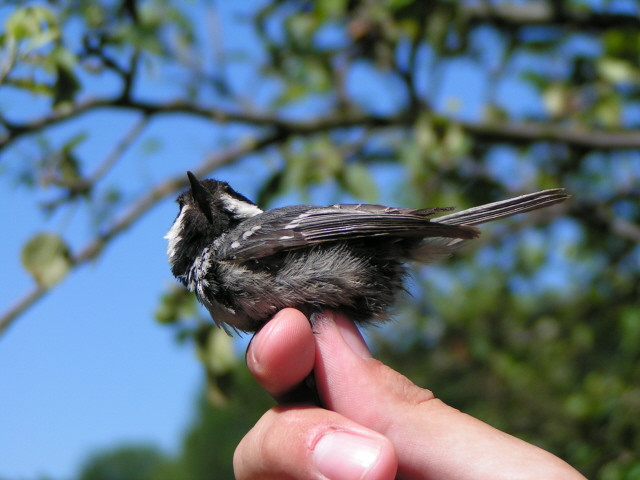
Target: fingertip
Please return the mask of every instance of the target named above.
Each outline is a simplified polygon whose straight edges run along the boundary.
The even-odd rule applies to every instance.
[[[315,354],[315,345],[310,324],[306,316],[298,310],[292,308],[288,308],[278,312],[260,331],[256,333],[248,348],[247,355],[247,364],[251,372],[261,385],[274,396],[278,395],[289,390],[304,380],[313,369]]]
[[[343,339],[351,348],[353,352],[361,358],[372,358],[371,353],[361,333],[356,324],[344,315],[339,314],[335,316],[335,324]]]

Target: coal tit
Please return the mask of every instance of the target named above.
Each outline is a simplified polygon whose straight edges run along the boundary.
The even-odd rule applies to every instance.
[[[474,225],[562,202],[568,198],[563,189],[550,189],[449,214],[430,219],[433,215],[453,209],[449,208],[408,209],[365,204],[341,204],[324,207],[310,206],[291,206],[264,211],[224,182],[211,179],[199,181],[191,172],[187,172],[191,187],[177,198],[179,213],[167,235],[169,263],[173,274],[209,311],[217,325],[243,331],[256,331],[278,311],[286,307],[298,308],[310,316],[324,309],[340,311],[357,322],[364,323],[384,320],[388,309],[402,290],[408,261],[426,262],[447,255],[480,233]]]

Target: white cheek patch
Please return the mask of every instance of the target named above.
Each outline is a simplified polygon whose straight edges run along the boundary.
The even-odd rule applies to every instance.
[[[181,240],[181,234],[184,228],[183,224],[185,215],[185,214],[190,207],[191,206],[185,205],[181,210],[178,216],[170,229],[164,237],[164,238],[168,240],[167,253],[169,257],[170,263],[176,254],[176,249],[178,244]]]
[[[264,212],[258,207],[250,203],[238,200],[226,194],[222,194],[221,199],[225,208],[232,213],[242,218],[249,218]]]

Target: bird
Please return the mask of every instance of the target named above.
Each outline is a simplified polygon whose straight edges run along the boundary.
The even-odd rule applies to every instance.
[[[343,313],[359,324],[381,323],[389,318],[388,312],[403,291],[411,262],[427,263],[450,254],[481,234],[476,225],[563,202],[569,197],[562,188],[548,189],[451,213],[453,207],[413,209],[371,204],[338,204],[327,206],[296,205],[264,210],[224,182],[213,179],[198,180],[192,172],[186,172],[191,187],[177,197],[179,211],[166,236],[168,260],[172,274],[205,306],[215,323],[228,331],[256,332],[278,311],[287,307],[298,308],[310,318],[326,309]]]

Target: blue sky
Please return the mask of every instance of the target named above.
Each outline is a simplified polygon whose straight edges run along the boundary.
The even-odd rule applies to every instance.
[[[151,211],[128,232],[112,242],[96,262],[76,270],[16,322],[0,341],[0,478],[34,478],[43,474],[58,479],[71,477],[90,451],[126,442],[152,442],[169,451],[175,451],[194,411],[193,406],[204,376],[191,347],[177,345],[170,329],[159,327],[152,315],[166,286],[174,282],[167,265],[164,236],[176,214],[176,205],[169,198]],[[86,213],[79,209],[74,215],[62,214],[46,219],[38,209],[32,192],[15,186],[14,176],[21,169],[32,139],[24,139],[16,147],[12,156],[3,158],[0,180],[0,222],[7,226],[0,238],[3,278],[0,299],[2,312],[33,287],[31,279],[20,264],[20,251],[25,241],[40,230],[60,232],[78,248],[90,237]],[[125,184],[131,192],[142,194],[156,181],[194,166],[212,149],[211,126],[200,122],[179,121],[182,128],[176,131],[175,120],[167,117],[151,124],[143,140],[132,147],[106,180],[110,184]],[[82,156],[94,164],[106,154],[114,138],[119,138],[135,120],[126,115],[98,112],[81,119],[96,132],[82,148]],[[42,109],[43,103],[38,98],[0,92],[0,108],[9,113],[27,116]],[[93,81],[87,85],[94,92],[108,92],[114,85]],[[61,142],[74,125],[57,127],[53,139]],[[161,148],[152,155],[146,154],[145,139],[161,143]],[[153,94],[170,96],[170,86],[156,87]],[[239,41],[233,28],[225,28],[228,42]],[[249,173],[241,165],[235,176]],[[3,8],[0,19],[9,12]],[[222,8],[220,15],[230,14]]]
[[[164,236],[176,214],[176,205],[169,199],[158,205],[128,232],[115,240],[94,264],[82,267],[24,314],[0,341],[0,476],[17,479],[48,475],[57,479],[70,478],[90,451],[126,442],[152,442],[172,452],[176,449],[192,415],[194,400],[202,384],[202,370],[190,348],[177,345],[170,330],[156,325],[152,315],[163,290],[174,281],[166,264]],[[32,281],[19,262],[21,247],[35,232],[45,229],[65,234],[80,246],[90,236],[82,210],[73,217],[57,215],[47,221],[38,209],[31,192],[15,186],[11,177],[22,167],[16,155],[5,164],[8,174],[0,176],[0,223],[6,226],[0,238],[3,278],[0,300],[2,312],[32,287]],[[177,130],[175,117],[153,122],[144,138],[161,142],[161,149],[147,154],[144,140],[132,147],[108,178],[108,182],[127,185],[131,192],[142,193],[161,178],[192,168],[213,148],[211,125],[185,119]],[[447,99],[457,98],[462,116],[477,118],[484,86],[477,71],[467,63],[455,65],[442,84],[439,109],[445,110]],[[102,158],[114,138],[119,138],[133,120],[125,115],[99,112],[81,119],[100,133],[89,140],[81,153],[87,158]],[[216,174],[251,197],[268,166],[255,157]],[[227,47],[251,45],[251,36],[234,22],[233,12],[224,9],[225,2],[217,2]],[[533,95],[517,82],[507,83],[502,88],[506,98],[517,98],[521,108],[540,108]],[[24,112],[34,112],[43,105],[36,99],[0,95],[0,108],[22,108]],[[389,98],[379,94],[385,85],[354,79],[361,86],[363,99]],[[241,69],[230,72],[240,87],[249,93],[254,86]],[[170,87],[165,86],[153,94],[171,96]],[[109,83],[90,87],[102,92],[111,88]],[[56,129],[61,139],[73,126]],[[18,151],[28,151],[28,138],[19,145]]]
[[[83,268],[71,275],[57,288],[24,315],[0,341],[0,384],[2,389],[0,427],[0,474],[13,478],[30,477],[45,473],[58,478],[69,477],[89,450],[124,441],[153,441],[169,449],[174,449],[186,424],[201,377],[200,371],[191,351],[177,346],[168,330],[160,328],[153,322],[152,314],[164,282],[172,281],[162,261],[165,247],[162,238],[162,227],[172,215],[171,206],[163,205],[140,222],[129,234],[115,242],[95,265]],[[30,288],[31,281],[19,265],[19,252],[22,244],[41,223],[40,213],[29,207],[32,203],[24,193],[7,188],[5,180],[0,196],[4,205],[14,205],[9,209],[1,209],[0,221],[13,226],[11,236],[4,235],[0,244],[4,255],[4,271],[9,273],[3,286],[3,305]]]

